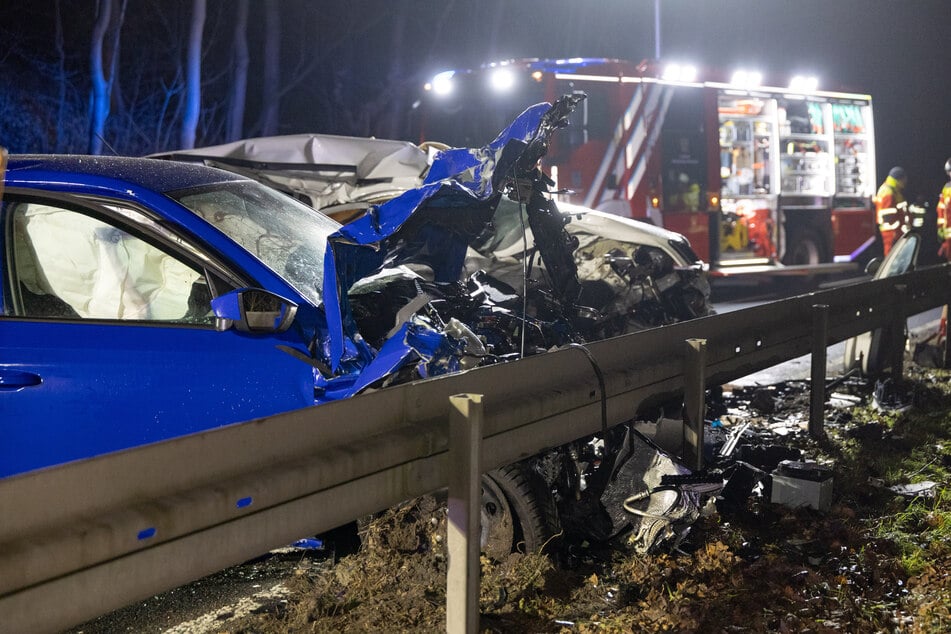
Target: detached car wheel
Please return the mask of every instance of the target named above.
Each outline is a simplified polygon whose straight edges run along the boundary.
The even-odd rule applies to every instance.
[[[485,554],[498,560],[503,558],[513,551],[532,552],[540,550],[559,529],[559,521],[552,496],[541,479],[523,466],[514,463],[489,472],[483,477],[482,524],[482,549]]]

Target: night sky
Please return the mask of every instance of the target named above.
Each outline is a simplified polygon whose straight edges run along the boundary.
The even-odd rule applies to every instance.
[[[817,74],[821,88],[872,94],[874,100],[878,170],[880,177],[893,165],[903,165],[909,172],[909,193],[933,202],[944,180],[943,163],[951,154],[951,127],[946,119],[951,99],[951,0],[661,0],[660,59],[690,61],[702,68],[754,67],[783,86],[794,73]],[[405,29],[399,71],[405,79],[400,99],[410,102],[417,87],[439,70],[516,57],[613,57],[637,60],[655,56],[655,0],[349,0],[281,0],[285,56],[316,58],[312,78],[287,93],[282,104],[281,132],[354,133],[354,127],[316,107],[332,73],[344,78],[361,100],[373,98],[393,69],[394,26],[402,14]],[[30,48],[50,56],[53,42],[52,24],[42,18],[53,9],[54,1],[8,2],[0,8],[0,80],[8,81],[14,66],[24,64]],[[186,0],[129,0],[127,22],[154,23],[155,46],[163,46],[158,34],[182,32],[192,5]],[[88,40],[95,3],[91,0],[61,0],[61,8],[70,15],[64,35],[76,70],[70,81],[81,91],[88,54],[81,46]],[[225,38],[230,0],[208,0],[210,17],[205,38]],[[0,145],[16,124],[16,112],[4,107],[0,93]],[[204,66],[205,74],[224,76],[220,54],[209,47]],[[146,47],[146,39],[129,36],[123,45]],[[252,65],[259,64],[260,47],[254,49],[256,33],[252,33]],[[252,115],[262,96],[248,96]],[[261,19],[252,19],[252,29],[262,29]],[[259,82],[252,81],[251,90],[260,90]],[[132,55],[124,48],[123,62]],[[46,107],[37,98],[35,109]],[[156,76],[168,70],[155,67]]]

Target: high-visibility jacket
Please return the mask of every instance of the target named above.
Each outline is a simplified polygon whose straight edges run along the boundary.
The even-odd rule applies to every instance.
[[[942,244],[939,250],[939,255],[951,261],[951,180],[942,189],[936,209],[937,213],[938,237]]]
[[[889,175],[879,189],[874,199],[877,215],[877,221],[883,240],[884,253],[886,256],[897,239],[903,225],[908,225],[905,216],[907,206],[902,191],[902,185],[894,178]]]
[[[942,189],[936,209],[938,226],[939,239],[943,240],[951,238],[951,233],[948,232],[948,228],[951,223],[949,220],[951,220],[951,181],[949,181]]]

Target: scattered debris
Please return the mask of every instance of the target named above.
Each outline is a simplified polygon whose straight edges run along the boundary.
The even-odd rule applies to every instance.
[[[889,378],[885,378],[877,382],[873,393],[873,406],[877,409],[885,411],[902,412],[907,411],[912,406],[912,399],[906,386],[903,386]]]
[[[771,484],[771,502],[781,504],[795,508],[805,506],[822,511],[828,511],[831,506],[833,490],[833,475],[831,467],[811,461],[799,461],[783,460],[772,473]]]
[[[934,497],[938,483],[929,480],[910,484],[902,484],[889,487],[890,490],[900,495],[914,497],[922,496],[925,497]]]

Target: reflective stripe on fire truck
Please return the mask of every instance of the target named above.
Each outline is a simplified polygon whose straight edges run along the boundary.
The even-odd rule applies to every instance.
[[[584,200],[584,206],[596,208],[608,198],[632,200],[646,170],[646,158],[659,139],[663,122],[673,94],[670,89],[655,82],[639,82],[626,111],[618,123],[592,184]],[[612,172],[616,177],[616,188],[612,196],[605,196],[607,178]]]

